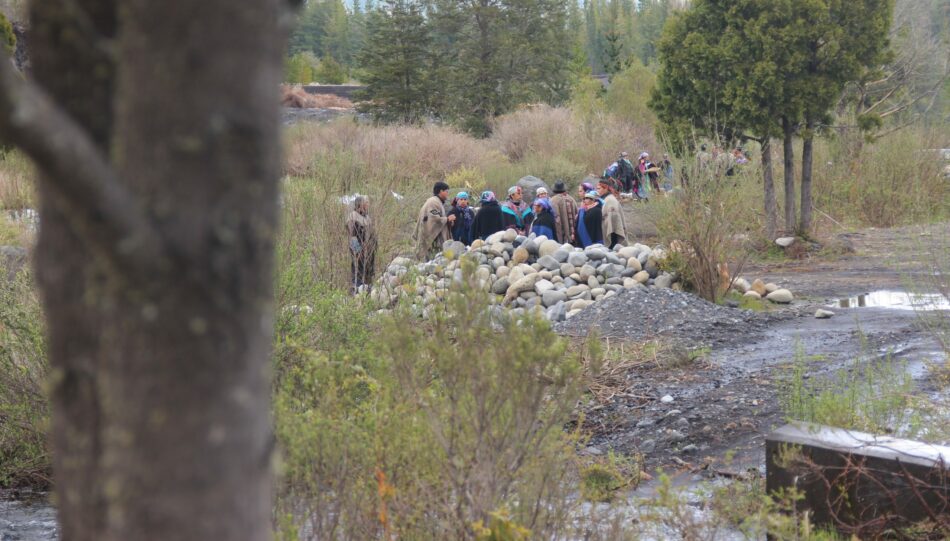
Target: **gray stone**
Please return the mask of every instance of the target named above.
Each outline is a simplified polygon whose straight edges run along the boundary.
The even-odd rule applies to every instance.
[[[822,309],[818,309],[815,313],[814,317],[817,319],[827,319],[831,318],[835,316],[835,312],[828,310]]]
[[[567,288],[566,295],[570,298],[575,297],[589,291],[591,289],[585,284],[580,284]]]
[[[553,240],[545,240],[539,244],[539,248],[538,252],[539,256],[543,256],[552,255],[560,248],[560,244]]]
[[[733,283],[733,288],[740,293],[744,294],[751,289],[751,284],[745,279],[740,277],[736,279]]]
[[[776,244],[784,248],[791,246],[796,241],[796,237],[782,237],[775,240]]]
[[[485,239],[485,243],[489,245],[495,244],[503,241],[506,233],[505,231],[499,231],[489,236]]]
[[[567,300],[567,296],[565,292],[561,291],[553,290],[549,290],[542,293],[542,301],[545,307],[552,307],[556,305],[564,302]]]
[[[656,278],[655,283],[656,287],[664,288],[668,288],[672,285],[673,281],[673,275],[665,273]]]
[[[570,252],[562,248],[560,248],[553,253],[552,256],[559,263],[565,263],[568,259]]]
[[[594,298],[598,298],[606,293],[606,289],[602,288],[595,288],[591,289],[591,294]]]
[[[768,283],[764,285],[767,293],[771,293],[780,289],[776,284],[772,283]]]
[[[634,257],[638,254],[639,250],[636,245],[632,246],[627,246],[619,248],[616,253],[621,257],[625,259],[629,259]]]
[[[649,273],[651,278],[656,278],[659,274],[660,269],[655,259],[650,258],[644,267],[644,270]]]
[[[504,231],[502,238],[505,243],[513,243],[517,236],[517,231],[513,229],[508,229]]]
[[[505,294],[510,285],[510,283],[507,277],[499,277],[492,286],[492,292],[498,295],[502,295]]]
[[[778,289],[766,295],[766,299],[772,302],[782,304],[787,304],[792,302],[794,298],[792,294],[789,290],[785,289]]]
[[[568,277],[575,272],[575,267],[569,263],[562,263],[559,267],[560,272],[562,277]]]
[[[526,303],[525,308],[530,309],[541,305],[542,299],[539,297],[535,296],[535,297],[528,298]]]
[[[670,395],[664,395],[661,399],[662,403],[666,404],[674,402],[674,398]]]
[[[681,452],[686,454],[690,454],[694,453],[698,451],[698,447],[694,444],[688,444],[681,449]]]
[[[528,251],[530,255],[537,256],[539,255],[539,243],[532,239],[528,239],[522,246]]]
[[[542,295],[546,292],[554,289],[554,284],[548,280],[542,279],[535,284],[535,292],[540,295]]]
[[[668,430],[666,434],[671,442],[677,442],[685,440],[686,436],[677,430]]]
[[[627,268],[634,270],[634,273],[642,271],[642,265],[638,259],[632,257],[627,260]]]
[[[655,422],[653,419],[645,418],[637,422],[636,427],[637,428],[645,428],[651,426],[655,424]]]
[[[651,453],[655,451],[656,447],[656,441],[653,439],[649,439],[644,441],[639,445],[638,450],[642,453]]]
[[[596,274],[596,270],[592,265],[587,264],[582,267],[579,272],[580,282],[588,282],[589,278]]]
[[[614,265],[618,265],[625,266],[626,260],[619,257],[613,252],[607,252],[606,257],[607,262]]]
[[[615,276],[607,279],[606,282],[607,285],[622,285],[624,280],[624,278],[619,276]]]
[[[585,252],[588,257],[593,260],[603,260],[606,256],[606,251],[602,249],[594,248],[593,249],[589,248]]]
[[[580,267],[586,264],[588,260],[587,255],[583,252],[577,251],[578,252],[573,252],[568,255],[567,262],[576,267]]]
[[[760,294],[755,291],[751,290],[749,290],[742,296],[745,297],[756,299],[760,299],[762,298]]]
[[[592,289],[598,288],[600,285],[600,283],[596,276],[590,276],[587,282],[588,286]]]
[[[516,185],[522,188],[523,194],[523,200],[530,205],[536,197],[536,192],[539,187],[543,187],[548,190],[549,193],[552,193],[550,187],[542,179],[529,175],[519,179]]]
[[[640,271],[632,278],[641,284],[645,284],[649,281],[650,277],[649,273],[646,271]]]
[[[542,267],[550,271],[559,270],[560,266],[559,262],[553,257],[549,255],[547,255],[540,258],[537,263]]]
[[[638,254],[637,259],[641,266],[645,265],[649,259],[649,258],[651,254],[649,250],[645,250],[647,251],[642,251]]]
[[[565,302],[560,302],[555,305],[548,308],[546,312],[546,316],[549,321],[556,322],[561,322],[566,320],[567,311]]]

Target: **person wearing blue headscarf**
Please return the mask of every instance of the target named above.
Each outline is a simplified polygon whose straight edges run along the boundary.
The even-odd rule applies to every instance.
[[[545,198],[539,198],[534,201],[533,207],[534,211],[534,219],[530,227],[529,233],[533,233],[539,236],[544,236],[549,239],[556,240],[555,230],[556,228],[556,218],[549,199]]]
[[[471,244],[473,240],[473,229],[475,218],[475,212],[469,205],[469,196],[467,192],[463,191],[458,193],[452,202],[452,208],[448,215],[455,215],[455,221],[452,227],[452,239],[463,243],[467,246]]]
[[[584,197],[579,213],[575,238],[577,245],[584,248],[593,244],[603,244],[602,215],[602,204],[599,195],[596,191],[590,190]]]

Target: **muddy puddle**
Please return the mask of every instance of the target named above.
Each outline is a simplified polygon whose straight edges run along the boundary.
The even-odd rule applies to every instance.
[[[827,306],[835,308],[861,308],[870,307],[917,311],[950,310],[950,300],[939,294],[919,293],[912,293],[896,290],[880,290],[864,294],[839,299]]]

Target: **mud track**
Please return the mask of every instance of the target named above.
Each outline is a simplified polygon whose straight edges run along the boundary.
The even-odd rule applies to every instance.
[[[921,326],[915,310],[872,307],[833,308],[837,316],[826,320],[814,319],[814,311],[839,299],[880,290],[927,290],[932,279],[934,246],[950,239],[950,223],[924,228],[871,229],[839,235],[839,240],[853,246],[854,253],[822,259],[814,257],[799,261],[748,265],[742,274],[784,286],[795,292],[796,302],[765,314],[744,333],[730,329],[729,336],[696,336],[694,346],[712,346],[706,360],[683,369],[640,368],[629,373],[627,392],[589,410],[585,423],[594,435],[586,452],[597,455],[608,450],[643,454],[648,474],[660,467],[667,472],[737,475],[751,469],[763,470],[765,435],[785,422],[779,403],[779,391],[797,349],[820,360],[812,363],[810,377],[824,377],[848,366],[856,370],[886,355],[904,361],[922,389],[930,387],[923,361],[947,362],[936,341]],[[660,401],[666,394],[674,398],[670,403]]]

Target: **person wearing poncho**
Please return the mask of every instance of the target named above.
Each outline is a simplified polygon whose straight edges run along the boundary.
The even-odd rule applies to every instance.
[[[491,235],[504,229],[501,208],[493,191],[483,191],[480,197],[481,204],[475,216],[473,224],[473,238],[484,240]]]
[[[626,244],[626,232],[625,221],[621,205],[616,196],[617,188],[612,179],[603,179],[598,183],[597,192],[603,200],[603,226],[602,224],[604,244],[612,249],[618,246],[622,246]]]
[[[599,244],[603,243],[602,221],[602,214],[601,205],[598,193],[595,191],[590,191],[584,196],[582,205],[579,211],[575,236],[577,245],[584,248],[593,244]]]
[[[550,202],[547,198],[539,198],[534,201],[534,219],[531,224],[529,233],[533,233],[539,236],[544,236],[549,239],[556,240],[555,235],[556,221],[554,212]]]
[[[377,241],[375,226],[372,219],[368,214],[369,206],[368,200],[363,196],[357,196],[353,203],[353,209],[347,219],[347,229],[349,237],[349,244],[351,259],[351,291],[356,292],[365,287],[369,287],[372,282],[374,276]]]
[[[452,203],[452,209],[448,215],[455,216],[455,222],[452,228],[452,236],[453,240],[459,241],[467,246],[471,244],[473,240],[473,227],[475,216],[475,212],[469,204],[469,196],[467,192],[461,191],[455,198]]]
[[[423,261],[429,260],[441,251],[443,243],[452,238],[450,228],[454,223],[455,217],[446,215],[444,204],[448,196],[449,186],[444,182],[436,182],[433,188],[433,195],[424,204],[419,212],[414,236],[417,244],[416,254],[417,258]]]

